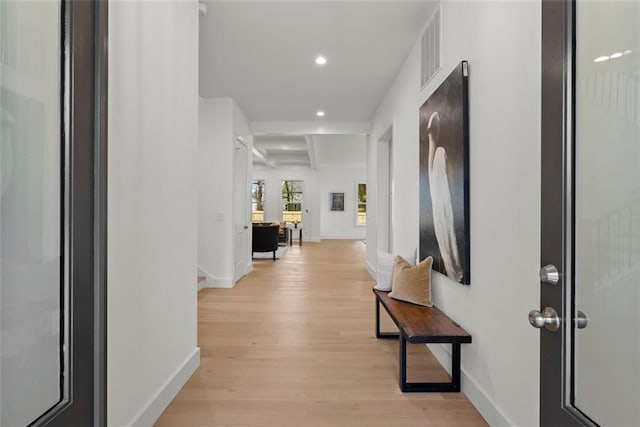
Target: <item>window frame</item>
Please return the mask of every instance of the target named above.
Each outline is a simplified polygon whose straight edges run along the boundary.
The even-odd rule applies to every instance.
[[[367,227],[367,203],[366,199],[367,193],[367,181],[355,181],[354,202],[354,223],[356,227]],[[359,186],[364,184],[365,188],[365,199],[364,203],[365,207],[365,223],[359,223],[359,208],[361,203],[359,197]]]
[[[266,179],[262,178],[255,178],[251,180],[251,215],[252,223],[257,222],[264,222],[264,218],[265,212],[264,206],[266,202]],[[254,221],[254,213],[259,211],[254,209],[254,203],[258,204],[254,201],[253,194],[254,188],[254,184],[256,184],[262,180],[263,185],[262,204],[263,204],[262,217],[262,221]]]
[[[281,179],[280,192],[280,211],[281,209],[280,219],[282,223],[287,222],[284,218],[286,212],[300,212],[300,219],[298,223],[303,223],[303,216],[305,201],[305,180],[301,179]],[[300,194],[300,211],[291,211],[285,210],[285,200],[282,196],[282,190],[286,182],[300,183],[300,191],[290,191],[291,194]],[[296,222],[294,221],[287,221],[290,222]]]

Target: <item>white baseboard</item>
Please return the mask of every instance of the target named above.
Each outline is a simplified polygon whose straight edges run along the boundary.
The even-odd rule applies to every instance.
[[[212,277],[210,273],[200,266],[199,265],[197,266],[198,276],[206,277],[203,281],[199,281],[198,284],[198,292],[202,289],[206,288],[209,282]]]
[[[367,261],[365,261],[365,267],[368,272],[372,277],[374,280],[377,276],[376,268],[375,268]]]
[[[232,277],[225,278],[219,278],[215,277],[210,273],[206,270],[200,266],[198,266],[198,274],[202,276],[206,277],[205,281],[200,283],[204,283],[202,287],[205,288],[231,288],[235,285]]]
[[[323,235],[320,239],[327,240],[365,240],[367,236],[353,235]]]
[[[461,368],[461,390],[487,422],[491,426],[497,427],[500,426],[514,426],[488,396],[484,390]],[[449,374],[451,373],[451,357],[450,346],[447,344],[427,344],[427,346]],[[464,353],[464,345],[461,345],[462,351]]]
[[[199,265],[197,266],[198,274],[199,276],[203,276],[205,277],[205,281],[203,282],[207,282],[214,277],[213,276],[213,275]]]
[[[196,348],[194,351],[185,361],[173,374],[151,400],[136,418],[132,425],[136,427],[151,427],[155,423],[191,376],[200,365],[200,348]]]
[[[206,287],[209,288],[233,288],[235,284],[233,280],[233,278],[229,277],[227,278],[211,278],[211,280],[207,280],[207,284]]]

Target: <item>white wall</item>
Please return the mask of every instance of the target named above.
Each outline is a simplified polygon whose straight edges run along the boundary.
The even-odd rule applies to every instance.
[[[199,172],[198,185],[198,269],[207,279],[207,286],[233,286],[233,218],[232,214],[233,200],[232,184],[233,170],[233,120],[232,115],[233,101],[229,99],[199,99],[199,130],[198,167]]]
[[[470,67],[470,194],[471,286],[462,286],[437,273],[433,272],[432,289],[435,303],[473,335],[473,344],[462,346],[463,390],[491,425],[533,426],[538,424],[539,357],[538,332],[527,324],[526,315],[530,309],[538,306],[539,285],[537,275],[539,266],[540,96],[540,56],[541,22],[539,1],[505,2],[473,2],[454,1],[442,3],[442,69],[424,90],[420,91],[420,67],[419,42],[414,47],[375,115],[369,143],[369,192],[370,215],[367,236],[367,264],[375,266],[376,221],[374,209],[378,138],[393,124],[394,198],[393,248],[398,252],[414,249],[418,243],[418,108],[461,60],[468,60]],[[448,355],[443,346],[432,346],[438,358],[445,360]]]
[[[109,106],[108,249],[107,350],[108,423],[113,426],[151,425],[200,362],[196,340],[197,172],[198,66],[198,5],[195,0],[170,2],[111,2],[109,9]]]
[[[281,189],[283,180],[300,180],[304,181],[303,194],[303,240],[316,242],[320,241],[320,201],[319,197],[320,189],[320,175],[318,171],[307,168],[277,168],[255,167],[252,172],[252,180],[261,179],[265,179],[265,191],[264,220],[268,222],[282,220],[282,210]]]
[[[240,107],[230,98],[211,99],[207,98],[200,98],[199,122],[198,181],[198,262],[199,272],[207,278],[206,287],[232,287],[234,282],[234,257],[233,164],[234,137],[239,136],[247,143],[247,184],[251,173],[251,157],[252,138],[246,118]],[[250,202],[250,185],[247,185],[247,209]],[[248,223],[250,212],[247,210]]]
[[[358,182],[366,183],[366,168],[327,167],[319,169],[320,175],[320,191],[318,195],[320,204],[320,215],[321,239],[364,239],[366,236],[366,227],[356,225],[357,199],[356,186]],[[338,192],[344,193],[344,211],[330,211],[329,206],[329,193]]]

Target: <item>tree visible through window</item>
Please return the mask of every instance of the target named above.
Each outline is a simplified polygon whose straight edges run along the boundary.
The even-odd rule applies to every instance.
[[[357,214],[356,225],[366,225],[366,183],[357,183]]]
[[[302,222],[302,213],[303,187],[304,181],[292,181],[286,180],[282,182],[282,221],[288,223]]]
[[[264,190],[265,184],[264,180],[253,180],[251,189],[252,201],[252,222],[264,222],[264,199],[265,201]]]

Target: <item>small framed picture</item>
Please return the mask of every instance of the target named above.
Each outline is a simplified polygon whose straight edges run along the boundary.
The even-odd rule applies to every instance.
[[[329,205],[330,211],[344,211],[344,193],[329,193]]]

